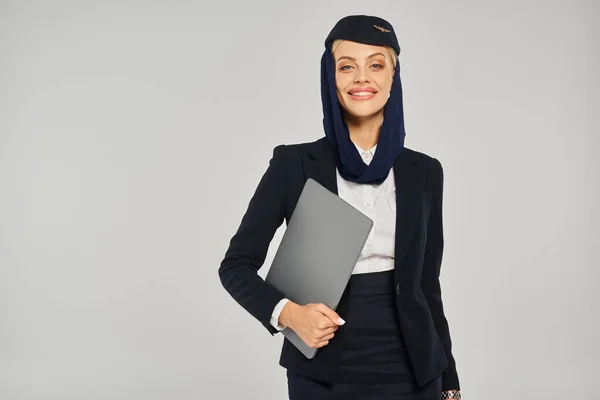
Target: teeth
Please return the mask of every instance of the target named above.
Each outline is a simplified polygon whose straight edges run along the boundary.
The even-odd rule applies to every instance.
[[[351,94],[354,96],[368,96],[374,94],[371,92],[355,92]]]

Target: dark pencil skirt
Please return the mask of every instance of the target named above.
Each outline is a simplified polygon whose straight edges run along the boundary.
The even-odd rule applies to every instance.
[[[352,275],[349,282],[350,288],[350,303],[344,325],[340,328],[345,330],[343,337],[340,364],[342,382],[333,384],[298,374],[291,370],[287,370],[289,400],[330,400],[339,399],[384,400],[388,399],[403,400],[439,400],[441,390],[441,376],[419,389],[408,359],[407,350],[400,331],[395,308],[394,273],[390,271]]]

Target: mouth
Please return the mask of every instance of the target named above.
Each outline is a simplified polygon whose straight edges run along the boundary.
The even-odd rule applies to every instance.
[[[353,89],[347,92],[351,99],[356,100],[365,100],[372,99],[377,93],[376,89],[370,88],[356,88],[358,89]]]

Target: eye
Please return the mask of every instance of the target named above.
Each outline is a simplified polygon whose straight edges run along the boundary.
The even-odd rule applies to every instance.
[[[341,71],[349,70],[346,68],[351,68],[351,66],[349,65],[345,65],[341,67],[338,69]]]
[[[384,67],[385,66],[379,63],[375,63],[371,65],[373,66],[377,66],[377,69],[383,69]]]

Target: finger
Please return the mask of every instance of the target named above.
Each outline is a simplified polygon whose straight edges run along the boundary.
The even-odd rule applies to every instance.
[[[333,333],[329,333],[321,336],[316,337],[316,340],[319,342],[327,340],[331,340],[334,336],[334,334]]]
[[[331,329],[332,327],[337,326],[336,324],[332,322],[330,318],[318,312],[316,318],[314,322],[314,325],[316,329],[316,333],[321,333],[325,330],[327,329]]]
[[[322,331],[323,334],[327,334],[335,332],[339,329],[339,327],[338,325],[334,325],[326,328]]]
[[[318,348],[323,346],[328,343],[328,340],[319,340],[313,339],[315,340],[312,340],[307,343],[306,344],[311,348]]]
[[[339,325],[343,325],[345,322],[336,312],[324,304],[323,303],[319,303],[316,307],[316,309],[331,320],[334,324]]]
[[[318,332],[315,333],[321,337],[334,333],[335,332],[336,332],[339,327],[337,326],[332,326],[327,328],[318,331]]]

